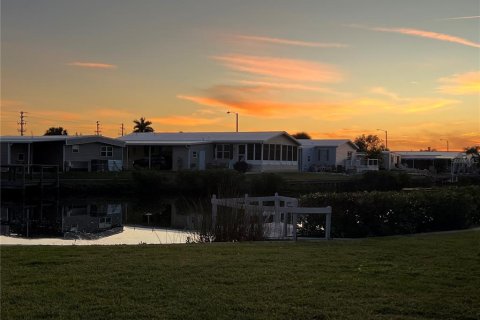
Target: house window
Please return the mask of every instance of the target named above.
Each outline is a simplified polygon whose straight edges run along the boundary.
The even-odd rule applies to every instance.
[[[102,146],[101,149],[101,156],[104,157],[112,157],[113,155],[113,147],[111,146]]]
[[[81,146],[77,145],[72,145],[72,153],[79,153],[79,147]]]
[[[293,161],[297,161],[298,152],[298,148],[295,146],[293,146]]]
[[[227,144],[218,144],[216,147],[216,158],[219,159],[230,159],[231,157],[231,146]]]
[[[288,161],[292,161],[293,155],[293,146],[286,146],[288,147],[287,152],[287,159]]]
[[[273,144],[268,145],[270,146],[269,149],[269,160],[275,160],[275,145]]]
[[[247,147],[247,160],[254,160],[254,154],[255,148],[254,144],[248,144]]]
[[[192,154],[192,158],[196,159],[197,157],[197,151],[193,151]]]
[[[254,148],[255,160],[261,160],[262,149],[262,145],[260,144],[254,144]]]
[[[329,151],[331,150],[327,149],[320,149],[319,152],[318,157],[320,161],[329,161]]]
[[[281,145],[277,144],[276,146],[275,144],[275,159],[276,161],[280,161],[281,159]]]
[[[309,154],[307,157],[307,161],[310,162],[311,161],[311,157]]]
[[[347,154],[347,160],[351,160],[353,155],[353,152],[352,151],[348,151]]]
[[[264,144],[263,147],[263,160],[268,160],[269,158],[269,144]]]
[[[19,153],[17,156],[17,160],[20,161],[24,162],[23,161],[25,160],[25,156],[24,153]]]

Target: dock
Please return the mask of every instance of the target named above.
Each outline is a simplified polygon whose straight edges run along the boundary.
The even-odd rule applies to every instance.
[[[28,188],[38,188],[42,189],[46,187],[49,188],[59,188],[59,167],[56,165],[42,165],[36,164],[34,165],[3,165],[0,167],[1,177],[1,189],[13,189],[24,190]]]

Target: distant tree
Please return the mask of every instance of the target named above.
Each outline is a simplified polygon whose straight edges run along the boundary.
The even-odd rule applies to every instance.
[[[297,132],[299,133],[292,134],[292,138],[293,137],[297,139],[311,139],[311,137],[308,133],[304,132]]]
[[[354,142],[359,148],[358,152],[365,152],[369,158],[382,159],[381,152],[386,150],[385,146],[380,138],[376,135],[371,135],[365,136],[364,134],[355,138]]]
[[[62,127],[51,127],[45,132],[44,136],[57,135],[68,135],[68,134],[67,130]]]
[[[152,122],[151,121],[147,121],[144,117],[141,117],[140,120],[136,120],[136,118],[133,122],[135,123],[133,132],[154,132],[154,130],[151,126]]]
[[[480,152],[480,146],[470,146],[472,147],[467,147],[466,146],[465,151],[467,155],[470,154],[478,156]]]

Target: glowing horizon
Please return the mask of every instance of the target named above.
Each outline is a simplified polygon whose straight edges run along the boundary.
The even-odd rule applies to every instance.
[[[103,135],[119,137],[122,122],[127,133],[132,131],[134,118],[147,117],[156,132],[235,131],[235,120],[227,111],[239,112],[240,131],[266,131],[307,132],[314,138],[354,138],[362,134],[375,134],[384,140],[384,133],[375,128],[388,129],[388,146],[394,150],[445,149],[445,139],[449,140],[450,150],[460,150],[468,146],[480,145],[480,31],[479,7],[467,1],[427,0],[421,4],[411,1],[387,3],[380,8],[371,0],[360,3],[350,0],[339,2],[280,1],[273,7],[266,3],[247,1],[231,6],[219,0],[186,1],[181,3],[148,2],[136,5],[128,1],[76,2],[2,0],[1,135],[18,135],[19,111],[26,112],[26,135],[42,135],[50,127],[62,126],[71,134],[94,134],[98,120]],[[197,12],[193,19],[184,12]]]

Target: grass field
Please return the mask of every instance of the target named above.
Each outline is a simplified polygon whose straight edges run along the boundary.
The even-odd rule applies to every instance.
[[[428,235],[343,241],[242,243],[225,243],[196,245],[85,247],[1,247],[1,319],[284,319],[480,319],[480,230],[452,234]]]

